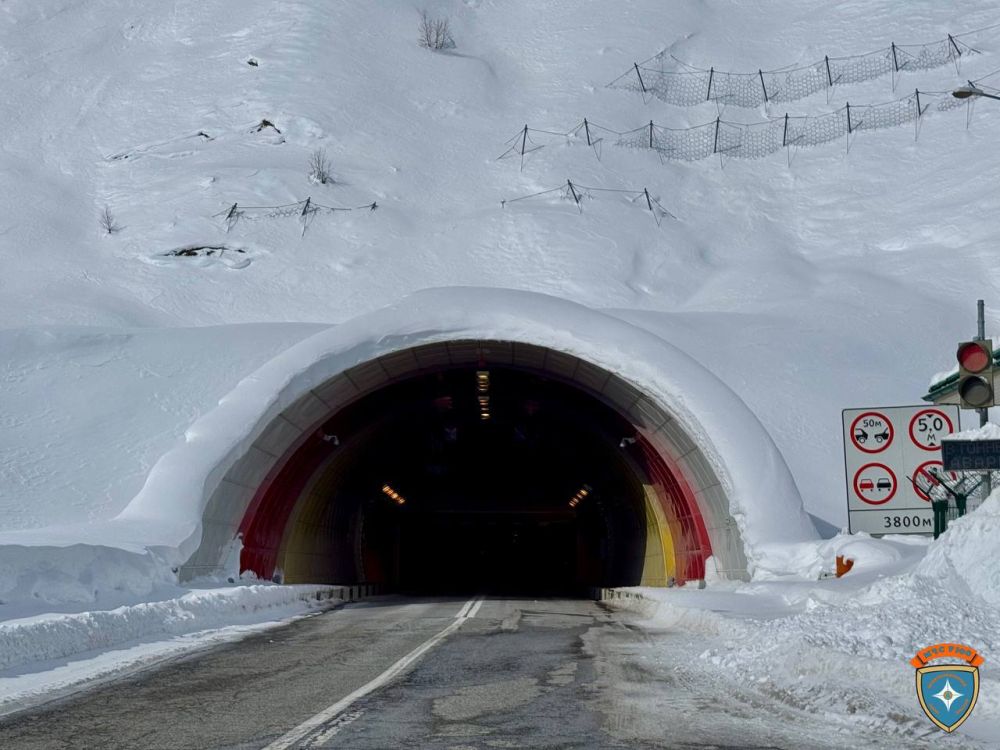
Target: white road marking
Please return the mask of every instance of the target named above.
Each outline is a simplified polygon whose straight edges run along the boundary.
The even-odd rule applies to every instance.
[[[324,729],[334,719],[359,699],[390,682],[397,677],[421,657],[449,635],[475,616],[482,604],[483,597],[475,597],[463,605],[453,622],[395,663],[385,671],[369,682],[346,696],[326,709],[310,718],[267,746],[262,750],[285,750],[319,729]]]
[[[481,607],[484,600],[483,596],[478,598],[478,599],[468,612],[466,616],[469,619],[474,618],[478,612]]]
[[[363,711],[354,711],[340,714],[320,732],[303,741],[301,746],[304,748],[314,748],[323,746],[346,726],[358,719],[363,715]]]
[[[457,614],[456,619],[466,618],[473,605],[476,603],[477,599],[473,598],[464,604],[463,606]]]

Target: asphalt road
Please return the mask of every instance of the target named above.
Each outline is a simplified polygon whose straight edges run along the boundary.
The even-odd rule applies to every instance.
[[[412,599],[384,597],[339,608],[178,660],[0,721],[0,749],[129,749],[302,748],[486,750],[509,748],[788,748],[901,747],[907,745],[880,741],[776,700],[743,681],[727,681],[704,669],[696,655],[704,637],[667,630],[651,632],[630,617],[587,600],[525,599]]]
[[[631,632],[615,622],[622,618],[587,600],[487,600],[479,603],[461,599],[416,600],[385,597],[336,609],[94,689],[0,721],[0,748],[111,748],[176,749],[292,747],[389,748],[632,747],[602,731],[603,717],[589,703],[595,671],[583,651],[582,636],[593,627],[615,627],[623,633]],[[370,691],[295,735],[295,729],[367,685]],[[412,664],[403,661],[398,675],[384,674],[401,660],[416,656]]]

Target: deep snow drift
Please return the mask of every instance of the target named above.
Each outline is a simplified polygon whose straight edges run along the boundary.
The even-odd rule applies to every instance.
[[[993,493],[976,512],[951,523],[947,532],[927,549],[916,540],[893,536],[882,540],[845,536],[797,549],[804,576],[746,584],[714,584],[706,590],[637,589],[648,601],[623,603],[651,615],[653,627],[678,627],[705,638],[699,645],[702,664],[716,679],[752,683],[763,693],[800,709],[833,717],[844,726],[845,744],[851,744],[852,728],[875,728],[904,745],[922,738],[935,745],[973,746],[971,738],[993,748],[1000,739],[1000,678],[993,662],[1000,649],[1000,568],[992,562],[1000,533],[1000,491]],[[987,657],[981,671],[981,696],[971,717],[954,738],[943,735],[921,716],[913,686],[913,668],[908,661],[921,649],[940,642],[969,643]],[[835,553],[855,558],[857,566],[843,578],[816,581],[808,547],[824,561],[827,573]]]

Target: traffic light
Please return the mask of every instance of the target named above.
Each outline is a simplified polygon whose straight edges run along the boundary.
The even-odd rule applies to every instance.
[[[959,370],[958,377],[958,391],[962,408],[984,408],[995,405],[995,396],[993,386],[993,354],[991,342],[982,340],[959,343],[957,353]]]

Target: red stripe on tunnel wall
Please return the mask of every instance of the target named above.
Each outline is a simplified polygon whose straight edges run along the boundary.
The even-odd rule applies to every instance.
[[[261,579],[270,579],[273,575],[282,538],[294,508],[309,481],[332,450],[331,444],[326,442],[315,432],[311,432],[301,443],[292,446],[282,459],[277,462],[272,472],[259,488],[244,517],[240,527],[243,538],[240,567],[242,571],[251,570]]]
[[[638,443],[644,456],[647,471],[654,482],[654,486],[672,528],[676,567],[676,583],[682,584],[690,580],[702,580],[705,576],[705,561],[711,554],[711,543],[693,491],[674,461],[661,453],[646,439],[639,434]],[[680,530],[679,539],[674,532]]]

